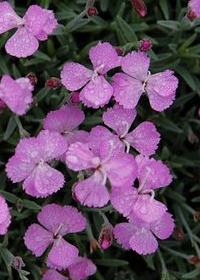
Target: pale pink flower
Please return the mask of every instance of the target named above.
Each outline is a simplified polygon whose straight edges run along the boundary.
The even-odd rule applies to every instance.
[[[34,254],[38,257],[42,255],[49,245],[53,243],[52,247],[48,254],[46,262],[48,267],[60,270],[68,268],[72,264],[74,263],[78,256],[79,252],[77,248],[66,241],[63,237],[68,234],[80,232],[84,230],[86,226],[86,220],[82,214],[74,207],[70,206],[62,206],[55,204],[50,204],[43,207],[42,211],[38,215],[38,220],[42,226],[36,224],[32,224],[26,231],[24,239],[26,247]]]
[[[77,127],[84,121],[85,117],[84,112],[76,106],[64,105],[59,109],[51,112],[47,114],[47,115],[43,122],[44,128],[50,131],[54,131],[59,132],[61,136],[65,139],[67,148],[70,144],[80,141],[78,142],[86,142],[88,137],[88,132],[81,130],[76,130]],[[65,152],[59,158],[64,161],[65,159]]]
[[[147,121],[143,122],[136,127],[132,132],[128,133],[129,130],[137,114],[135,109],[131,110],[122,108],[124,107],[117,104],[112,108],[108,108],[106,112],[104,112],[103,116],[103,120],[105,124],[111,128],[116,132],[120,139],[127,147],[127,152],[129,152],[130,145],[131,146],[136,149],[140,153],[148,156],[154,154],[160,140],[160,135],[157,131],[155,125],[152,123]]]
[[[8,226],[10,225],[11,221],[11,215],[10,215],[8,206],[4,198],[0,195],[0,235],[2,235],[6,234],[8,230]]]
[[[80,89],[79,99],[83,102],[85,106],[96,108],[102,107],[109,102],[110,99],[113,94],[113,89],[111,85],[107,81],[104,76],[108,71],[120,65],[120,59],[116,51],[112,45],[107,42],[103,43],[99,42],[96,46],[92,47],[89,52],[90,59],[94,68],[93,72],[80,64],[72,62],[67,62],[64,67],[61,73],[61,79],[63,84],[68,90],[72,91],[76,91]]]
[[[20,78],[15,80],[10,77],[11,76],[5,75],[4,75],[1,80],[0,85],[0,98],[10,109],[10,110],[19,115],[24,115],[30,104],[33,101],[32,96],[33,87],[31,84],[30,80],[27,78]]]
[[[158,248],[158,243],[155,236],[162,240],[169,238],[173,231],[174,227],[174,222],[171,214],[166,212],[161,218],[153,222],[149,223],[140,223],[139,225],[131,223],[121,223],[115,226],[114,231],[114,235],[118,243],[122,244],[123,248],[127,249],[131,249],[135,251],[139,254],[144,255],[154,253]]]
[[[109,150],[107,143],[99,143],[100,145],[99,153],[95,153],[89,148],[88,144],[77,142],[71,145],[70,146],[66,154],[66,163],[69,168],[75,171],[90,170],[90,174],[93,173],[90,177],[84,180],[77,183],[74,189],[76,199],[82,204],[91,207],[101,207],[107,204],[109,200],[109,195],[108,191],[106,187],[107,177],[112,185],[118,186],[130,184],[134,181],[136,174],[136,167],[135,160],[133,156],[122,152],[116,153],[115,152],[114,142],[111,139],[109,142]]]
[[[121,66],[124,73],[119,73],[115,74],[113,78],[113,82],[114,96],[116,101],[126,109],[131,109],[135,108],[142,94],[142,93],[146,92],[149,98],[150,104],[153,109],[157,111],[162,111],[170,106],[173,102],[175,98],[175,94],[178,84],[178,79],[173,75],[173,71],[168,70],[155,74],[151,74],[149,70],[150,59],[144,52],[140,52],[132,51],[132,52],[121,58]]]
[[[166,206],[162,203],[154,199],[154,190],[168,185],[172,182],[172,177],[167,166],[160,161],[155,161],[157,160],[140,155],[136,157],[137,169],[137,176],[139,183],[139,187],[137,188],[123,184],[121,188],[117,188],[113,187],[111,195],[111,202],[114,208],[130,220],[137,218],[144,222],[154,222],[162,217],[167,210]]]
[[[38,197],[45,197],[57,191],[63,187],[65,180],[63,174],[54,168],[51,167],[48,163],[61,155],[66,151],[67,145],[65,139],[57,132],[51,132],[47,130],[43,130],[37,137],[32,137],[25,139],[20,140],[20,141],[16,148],[14,156],[10,158],[6,166],[7,176],[15,183],[23,181],[22,186],[26,193],[33,196]]]
[[[57,22],[52,11],[44,9],[37,5],[31,5],[26,12],[23,18],[20,18],[15,12],[9,3],[5,1],[0,3],[0,34],[14,28],[18,28],[16,32],[7,42],[5,46],[6,52],[10,54],[19,58],[29,56],[36,52],[39,46],[38,40],[44,41],[48,39],[48,35],[50,35],[57,26]]]
[[[200,18],[200,0],[190,0],[188,4],[189,7],[192,12],[193,13],[194,13],[197,18]]]

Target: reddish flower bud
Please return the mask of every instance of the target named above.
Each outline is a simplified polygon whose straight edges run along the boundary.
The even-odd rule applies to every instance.
[[[80,99],[79,98],[80,92],[74,91],[76,92],[71,92],[71,93],[68,100],[68,104],[73,105],[80,103]]]
[[[200,260],[198,256],[194,255],[190,255],[192,256],[189,256],[188,261],[190,264],[196,265],[200,264]]]
[[[147,13],[147,9],[145,3],[144,4],[143,0],[130,0],[135,10],[135,11],[139,16],[144,17]]]
[[[189,20],[193,21],[196,17],[195,13],[190,9],[189,9],[186,15],[186,16]]]
[[[99,244],[100,244],[102,249],[106,250],[107,249],[112,245],[113,239],[113,226],[109,223],[104,223],[101,230],[99,237]]]
[[[13,268],[17,270],[21,270],[25,265],[21,257],[19,256],[18,256],[14,257],[14,259],[12,260],[12,264]]]
[[[5,109],[6,105],[6,103],[2,100],[0,98],[0,110],[1,110]]]
[[[98,11],[96,7],[89,7],[87,11],[87,15],[90,17],[92,17],[98,14]]]
[[[116,47],[115,50],[116,50],[118,55],[121,56],[124,54],[124,48],[120,46]]]
[[[45,86],[45,87],[49,87],[55,89],[59,88],[62,84],[60,79],[55,77],[54,77],[50,78],[50,79],[46,81]]]
[[[37,86],[36,85],[38,81],[37,77],[36,77],[35,73],[31,72],[26,76],[28,78],[33,86]]]
[[[193,218],[195,222],[196,222],[200,220],[200,212],[196,212],[193,214]]]
[[[198,111],[198,117],[200,117],[200,108]]]
[[[181,228],[177,226],[175,226],[175,228],[172,235],[173,235],[173,237],[177,240],[184,240],[185,237],[183,232]]]
[[[146,52],[150,50],[152,46],[152,43],[150,39],[146,38],[142,40],[139,42],[139,50],[143,52]]]

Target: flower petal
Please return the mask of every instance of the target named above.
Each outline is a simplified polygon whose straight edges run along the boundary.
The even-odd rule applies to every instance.
[[[169,238],[169,237],[172,233],[174,229],[175,225],[174,226],[174,221],[171,214],[167,212],[160,218],[162,219],[158,220],[151,224],[151,229],[155,235],[159,238],[163,240]]]
[[[72,62],[67,62],[64,66],[63,70],[61,72],[61,79],[62,83],[68,90],[73,91],[77,90],[81,88],[91,79],[93,72],[80,64]]]
[[[23,115],[29,107],[29,105],[32,101],[32,92],[33,88],[28,78],[22,78],[15,80],[13,80],[10,76],[6,75],[5,74],[2,78],[0,86],[0,94],[1,98],[13,112],[19,115]]]
[[[196,17],[200,18],[200,1],[198,0],[190,0],[188,3],[188,5],[189,7],[196,16]]]
[[[3,196],[0,195],[0,223],[4,222],[7,218],[9,213],[9,209],[7,204],[6,201]]]
[[[69,278],[65,277],[56,271],[57,270],[52,269],[48,269],[45,273],[42,279],[43,280],[69,280],[67,279]]]
[[[113,93],[113,89],[112,87],[106,80],[103,76],[98,76],[94,78],[81,90],[79,97],[82,102],[88,107],[97,108],[102,107],[108,103]]]
[[[102,183],[103,179],[100,173],[99,172],[95,172],[92,176],[85,180],[77,183],[74,190],[75,192],[75,196],[80,203],[86,206],[91,207],[102,207],[108,203],[109,199],[109,194],[107,189],[106,186]]]
[[[95,157],[88,147],[88,145],[80,142],[77,142],[69,146],[67,153],[66,154],[66,163],[69,168],[75,171],[78,171],[90,168],[95,168],[99,165],[100,161],[101,160],[97,157]]]
[[[139,183],[143,185],[143,180],[145,180],[144,186],[143,186],[142,190],[148,189],[155,189],[168,186],[172,181],[172,177],[169,171],[169,168],[165,165],[160,160],[156,161],[156,160],[152,158],[150,159],[147,157],[140,155],[139,155],[135,157],[138,168],[138,175]]]
[[[100,42],[95,46],[91,47],[90,51],[89,52],[90,59],[93,65],[94,69],[99,69],[98,73],[103,74],[114,68],[119,66],[120,64],[120,58],[117,53],[117,52],[113,46],[110,43],[106,42],[102,43]]]
[[[37,166],[34,170],[29,177],[27,177],[23,184],[23,188],[27,194],[37,197],[46,197],[51,194],[56,192],[61,188],[63,187],[65,180],[63,174],[57,170],[51,167],[47,164],[46,163],[42,163]]]
[[[122,69],[125,73],[142,82],[147,78],[147,73],[149,68],[150,62],[150,58],[143,52],[132,51],[132,52],[127,54],[126,56],[122,57],[121,61],[121,65]]]
[[[145,222],[150,223],[155,221],[161,218],[167,210],[166,206],[162,203],[154,199],[150,198],[150,197],[151,196],[142,194],[143,195],[138,195],[138,197],[132,207],[133,214],[137,216],[137,217]],[[129,216],[130,222],[131,220],[131,212]]]
[[[46,230],[41,227],[40,225],[36,224],[32,224],[27,230],[25,234],[24,241],[27,248],[32,251],[33,255],[34,254],[38,257],[42,255],[47,248],[53,241],[53,235]]]
[[[82,214],[74,207],[70,206],[63,206],[65,207],[52,203],[54,204],[49,204],[43,207],[42,211],[38,214],[38,221],[44,226],[51,232],[54,234],[56,233],[63,236],[67,234],[68,233],[72,233],[79,232],[85,229],[86,225],[86,220]],[[58,232],[58,230],[59,226],[60,228]]]
[[[175,93],[176,90],[178,86],[178,80],[174,75],[173,76],[174,72],[169,70],[165,70],[165,71],[155,74],[151,75],[148,80],[146,87],[146,91],[150,94],[157,94],[161,96],[166,97],[170,96]]]
[[[47,261],[47,265],[48,267],[60,270],[68,268],[76,259],[78,256],[79,251],[78,250],[76,247],[67,242],[62,238],[55,240],[53,246],[48,255]]]
[[[137,114],[136,109],[131,110],[129,109],[125,109],[121,106],[117,104],[114,107],[110,108],[108,108],[106,112],[103,113],[103,122],[108,126],[114,130],[120,136],[126,134],[131,126]]]
[[[155,125],[153,123],[146,121],[147,122],[143,122],[137,126],[138,127],[125,136],[125,140],[130,143],[130,145],[134,148],[140,153],[146,155],[150,155],[154,154],[158,146],[158,144],[160,140],[160,135],[156,129]]]
[[[140,254],[144,255],[153,253],[157,250],[158,246],[158,243],[156,239],[151,232],[152,231],[147,230],[144,228],[140,229],[138,229],[132,236],[130,240],[130,243],[131,249],[135,251],[139,254]]]
[[[118,73],[113,76],[113,82],[112,84],[114,92],[113,94],[116,101],[126,109],[134,109],[136,106],[143,92],[144,92],[143,87],[141,82],[125,74],[121,73]]]
[[[116,155],[115,155],[108,160],[103,166],[103,168],[107,174],[109,179],[111,183],[111,185],[118,187],[126,185],[131,185],[135,179],[137,174],[137,168],[134,157],[132,155],[124,153],[120,153]]]
[[[16,32],[7,42],[5,46],[6,52],[11,55],[20,58],[24,58],[33,54],[36,52],[39,46],[38,40],[23,27],[20,27]]]
[[[23,20],[17,15],[11,6],[7,1],[2,1],[4,2],[0,2],[0,34],[1,34],[11,29],[16,28],[17,28],[20,23],[22,23]]]
[[[76,106],[65,105],[60,108],[60,109],[53,111],[49,112],[44,120],[43,125],[44,123],[44,129],[46,129],[52,131],[57,131],[61,133],[69,132],[76,128],[78,126],[84,121],[85,117],[84,112]]]
[[[68,268],[70,276],[71,279],[76,280],[81,280],[87,278],[87,277],[92,275],[95,274],[97,269],[94,263],[90,260],[84,257],[78,257],[74,264],[73,264]]]
[[[128,249],[132,248],[131,247],[129,242],[132,236],[136,230],[137,229],[133,224],[127,223],[119,223],[121,224],[117,224],[114,229],[114,237],[118,240],[116,241],[124,247],[122,248]]]
[[[175,99],[175,92],[173,93],[169,96],[162,96],[152,91],[148,91],[147,94],[148,92],[149,101],[152,108],[153,109],[160,112],[163,111],[168,108],[172,105]]]

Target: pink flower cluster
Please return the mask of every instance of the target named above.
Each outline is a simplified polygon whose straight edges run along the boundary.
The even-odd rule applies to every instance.
[[[137,126],[133,123],[137,116],[136,107],[143,92],[148,96],[151,107],[157,111],[163,111],[173,103],[178,84],[178,80],[174,75],[173,71],[169,70],[154,74],[149,71],[150,65],[150,58],[141,50],[132,52],[120,57],[114,47],[108,42],[100,42],[89,50],[89,55],[93,70],[89,69],[79,63],[67,62],[61,72],[61,83],[69,90],[74,92],[76,105],[66,104],[54,111],[49,112],[43,122],[43,129],[37,136],[21,139],[16,147],[15,152],[6,165],[7,176],[14,183],[21,182],[23,188],[27,194],[37,198],[45,198],[63,188],[67,179],[60,171],[55,168],[55,164],[60,161],[65,164],[67,169],[77,172],[77,181],[73,187],[73,196],[77,202],[88,207],[102,207],[110,203],[114,209],[124,216],[129,221],[118,224],[114,227],[106,225],[100,237],[102,248],[106,249],[111,245],[113,236],[109,233],[114,231],[114,236],[125,249],[131,249],[140,254],[149,254],[155,252],[158,247],[157,237],[161,239],[167,239],[171,234],[174,227],[174,221],[166,206],[154,198],[156,189],[168,186],[172,181],[172,177],[167,166],[161,161],[153,158],[160,141],[160,135],[153,123],[149,121],[143,121]],[[61,206],[53,203],[45,205],[37,217],[40,225],[35,223],[29,226],[25,234],[24,241],[26,246],[38,258],[49,248],[46,263],[48,268],[42,280],[65,280],[69,279],[80,280],[96,273],[96,266],[85,257],[80,257],[78,248],[66,241],[64,237],[69,234],[83,231],[86,227],[87,219],[73,206]],[[17,57],[26,57],[32,54],[38,49],[39,41],[46,40],[56,27],[57,22],[52,11],[47,10],[35,5],[30,6],[22,19],[14,11],[8,2],[2,1],[0,5],[0,34],[17,27],[16,33],[8,41],[5,46],[8,53]],[[5,104],[16,114],[23,115],[29,107],[32,100],[33,86],[28,78],[21,78],[14,80],[9,75],[4,75],[1,80],[0,87],[0,102]],[[78,106],[79,101],[88,107],[97,108],[103,107],[112,100],[112,106],[103,110],[101,125],[94,126],[89,132],[78,128],[85,121],[85,114]],[[9,210],[4,198],[0,196],[0,234],[5,234],[10,223],[10,217]],[[117,73],[110,79],[107,74],[110,70],[121,67],[122,72]],[[62,271],[67,270],[68,276]],[[195,1],[190,1],[193,6]]]

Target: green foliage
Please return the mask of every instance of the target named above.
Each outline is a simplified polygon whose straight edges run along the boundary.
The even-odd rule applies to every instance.
[[[18,13],[22,16],[30,4],[37,4],[55,11],[60,25],[48,41],[40,42],[40,49],[31,57],[24,59],[18,59],[5,54],[4,45],[13,31],[0,35],[0,76],[7,73],[16,78],[25,76],[30,72],[34,72],[38,78],[38,84],[35,89],[34,94],[35,101],[32,107],[24,117],[16,118],[7,108],[0,114],[0,188],[10,207],[13,219],[7,236],[1,238],[0,255],[0,280],[23,279],[41,279],[41,269],[45,268],[44,257],[37,259],[25,248],[23,237],[26,229],[32,222],[36,221],[36,215],[44,204],[56,202],[62,205],[71,203],[87,214],[94,235],[97,239],[103,222],[99,212],[104,212],[113,225],[122,220],[120,215],[115,215],[110,205],[102,209],[87,209],[72,201],[70,188],[76,180],[76,175],[72,172],[66,171],[65,166],[60,163],[59,168],[65,175],[67,183],[65,187],[56,194],[44,199],[33,199],[24,193],[20,185],[13,184],[5,177],[5,165],[9,157],[13,155],[14,149],[20,138],[28,133],[32,136],[36,135],[42,127],[42,121],[48,111],[58,109],[67,99],[69,94],[65,88],[54,90],[43,87],[46,80],[51,77],[58,77],[63,65],[66,61],[75,61],[89,65],[88,54],[89,48],[100,40],[111,42],[115,46],[122,46],[126,52],[135,49],[139,40],[149,37],[153,43],[153,50],[148,53],[151,58],[151,73],[162,71],[169,68],[174,70],[176,75],[179,79],[179,86],[176,101],[169,109],[162,113],[155,112],[149,106],[145,99],[139,101],[137,122],[149,120],[154,122],[163,137],[156,156],[170,166],[174,179],[170,187],[159,190],[156,194],[160,200],[167,204],[175,219],[177,227],[175,232],[169,240],[160,242],[160,250],[153,255],[142,257],[131,251],[125,251],[116,243],[107,251],[96,250],[93,254],[89,253],[89,241],[84,234],[72,236],[72,241],[80,248],[82,253],[92,259],[98,266],[98,272],[90,279],[105,280],[142,280],[146,279],[151,280],[199,279],[200,267],[189,263],[188,258],[192,255],[200,256],[200,224],[193,219],[194,212],[200,211],[200,181],[199,177],[200,155],[199,133],[200,129],[200,119],[197,114],[199,108],[200,84],[199,78],[200,72],[200,20],[196,20],[192,23],[184,17],[187,5],[187,0],[147,0],[148,15],[144,18],[140,18],[135,14],[129,1],[121,0],[96,0],[95,5],[100,13],[96,17],[88,18],[84,9],[86,0],[48,0],[24,1],[8,1],[15,6]],[[101,123],[101,111],[87,110],[87,116],[82,128],[88,128]],[[13,256],[21,256],[26,265],[25,270],[17,271],[12,268],[12,260]]]

